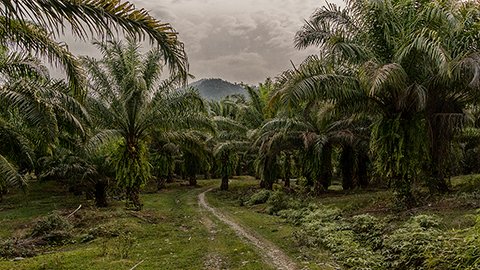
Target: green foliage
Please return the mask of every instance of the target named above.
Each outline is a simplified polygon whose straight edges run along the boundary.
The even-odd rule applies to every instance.
[[[352,217],[345,217],[340,209],[321,205],[310,205],[297,209],[282,210],[278,214],[288,222],[299,226],[293,235],[298,244],[315,247],[324,247],[330,250],[335,258],[349,269],[467,269],[476,269],[480,263],[480,256],[478,231],[480,220],[479,218],[475,227],[459,231],[447,231],[441,230],[441,221],[438,217],[430,215],[416,215],[392,230],[392,225],[386,223],[386,219],[380,219],[368,214],[357,215]]]
[[[93,152],[100,146],[121,140],[112,152],[112,164],[116,171],[117,183],[127,192],[127,200],[131,201],[136,209],[140,209],[139,190],[150,179],[149,144],[153,140],[157,149],[168,143],[183,142],[182,146],[187,145],[190,152],[195,150],[193,141],[187,130],[192,129],[199,131],[211,130],[210,120],[206,117],[204,104],[198,93],[191,89],[176,90],[183,82],[182,74],[176,74],[177,69],[171,69],[171,76],[167,76],[163,73],[167,59],[163,58],[165,52],[161,48],[153,48],[144,54],[140,50],[140,46],[134,39],[130,38],[125,42],[118,41],[94,42],[104,56],[99,60],[88,57],[83,57],[83,63],[89,73],[90,85],[86,105],[92,117],[94,135],[89,140],[89,147]]]
[[[128,146],[122,141],[117,144],[112,154],[112,162],[115,168],[117,182],[119,186],[127,188],[135,188],[142,187],[150,179],[150,168],[151,166],[148,160],[148,152],[145,143],[140,142],[135,146]]]
[[[132,249],[136,246],[137,240],[137,238],[130,233],[129,232],[127,233],[123,233],[117,238],[117,242],[114,247],[115,247],[115,252],[120,259],[129,259],[133,250]]]
[[[268,206],[266,210],[267,213],[271,214],[275,214],[282,210],[286,209],[290,207],[290,198],[283,192],[279,190],[278,190],[271,192],[266,202]]]
[[[410,205],[412,199],[412,184],[417,178],[428,155],[428,148],[423,132],[424,128],[420,119],[403,119],[399,116],[393,119],[383,119],[378,121],[374,126],[372,130],[372,135],[371,150],[375,153],[374,166],[378,174],[388,179],[392,179],[395,192],[397,192],[400,205]]]
[[[382,236],[385,230],[385,223],[373,216],[367,214],[363,214],[352,217],[351,222],[351,228],[354,233],[356,238],[358,242],[365,244],[372,248],[374,251],[382,247]]]
[[[258,191],[252,195],[250,197],[246,202],[246,203],[244,204],[252,206],[251,205],[261,204],[266,203],[270,196],[271,196],[272,192],[268,190],[263,190],[263,189]]]
[[[0,243],[0,257],[4,258],[27,257],[31,257],[37,255],[37,253],[35,250],[34,243],[31,243],[17,239],[5,239],[7,240],[2,240]]]
[[[433,246],[442,244],[436,242],[441,232],[434,227],[434,226],[438,225],[438,221],[433,217],[421,215],[421,216],[414,217],[400,228],[394,231],[385,238],[382,253],[388,266],[392,269],[401,269],[405,267],[412,269],[418,269],[423,267],[427,258],[425,253]]]

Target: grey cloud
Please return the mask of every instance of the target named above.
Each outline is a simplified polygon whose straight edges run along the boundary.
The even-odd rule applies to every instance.
[[[322,2],[315,0],[246,0],[242,1],[212,0],[172,0],[168,1],[142,0],[131,0],[136,6],[150,11],[152,15],[164,22],[170,22],[179,33],[181,41],[183,41],[190,61],[190,70],[197,78],[218,77],[238,82],[257,83],[268,77],[275,76],[290,66],[290,60],[298,64],[308,55],[316,52],[315,48],[304,51],[298,51],[293,48],[293,39],[295,33],[315,9],[321,6]],[[95,49],[87,43],[76,41],[70,35],[61,38],[67,42],[74,53],[85,55],[98,55]]]

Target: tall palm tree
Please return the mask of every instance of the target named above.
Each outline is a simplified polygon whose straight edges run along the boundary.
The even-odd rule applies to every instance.
[[[421,167],[423,155],[419,155],[425,147],[425,139],[416,131],[423,130],[420,113],[425,107],[425,89],[402,64],[408,60],[398,61],[397,52],[399,45],[400,34],[409,34],[409,20],[405,21],[395,13],[394,4],[402,1],[348,1],[346,7],[342,8],[330,4],[316,11],[297,34],[295,42],[298,49],[317,44],[321,50],[321,56],[308,58],[302,66],[290,72],[289,79],[284,88],[279,94],[280,98],[284,103],[305,102],[317,99],[326,100],[333,100],[341,107],[351,110],[367,112],[375,116],[372,132],[371,148],[375,151],[377,170],[383,176],[395,179],[395,189],[410,202],[411,196],[410,187]]]
[[[323,52],[335,58],[335,63],[348,63],[361,72],[362,79],[371,95],[376,95],[376,89],[383,88],[392,99],[389,101],[381,96],[383,103],[388,102],[400,118],[383,127],[378,123],[379,128],[386,132],[394,128],[406,138],[411,136],[418,137],[405,131],[410,126],[417,126],[427,130],[431,165],[428,173],[432,177],[428,183],[433,190],[446,190],[445,173],[445,162],[448,158],[451,140],[461,125],[464,115],[463,111],[466,105],[476,99],[475,93],[478,88],[478,70],[479,65],[478,50],[478,24],[479,20],[478,3],[471,1],[427,1],[405,0],[385,0],[381,1],[348,1],[344,9],[331,4],[315,12],[296,37],[296,46],[301,49],[311,45],[318,45]],[[409,102],[416,105],[409,107],[424,113],[423,117],[417,116],[415,112],[405,113]],[[318,76],[310,78],[318,82],[327,78]],[[400,151],[401,156],[412,158],[408,153]]]
[[[204,104],[198,93],[191,90],[174,90],[182,81],[182,76],[172,76],[162,80],[162,72],[165,62],[164,56],[157,47],[144,54],[140,53],[139,46],[135,41],[130,40],[126,43],[111,41],[104,43],[95,43],[103,55],[103,59],[97,60],[88,57],[84,58],[85,66],[89,72],[90,86],[90,92],[87,98],[87,106],[91,113],[96,133],[92,140],[93,145],[107,141],[116,140],[116,146],[112,159],[115,167],[118,184],[125,188],[127,196],[127,204],[132,204],[135,209],[141,209],[142,205],[138,197],[141,186],[150,178],[150,167],[147,148],[149,139],[155,130],[166,131],[173,130],[179,127],[190,127],[194,125],[199,114],[204,108]]]

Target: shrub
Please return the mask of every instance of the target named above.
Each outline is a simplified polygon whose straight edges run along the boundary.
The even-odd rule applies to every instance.
[[[368,214],[359,215],[352,217],[351,222],[351,228],[355,234],[355,238],[360,242],[368,245],[374,250],[381,248],[382,244],[382,236],[384,232],[385,223],[381,221],[377,218]]]
[[[437,216],[427,215],[418,215],[411,218],[408,223],[412,224],[413,225],[417,225],[424,229],[438,228],[440,225],[440,220]]]
[[[39,220],[35,225],[32,231],[31,236],[35,237],[40,236],[46,235],[52,232],[53,231],[68,230],[72,228],[71,224],[70,223],[66,218],[62,216],[57,213],[53,213]]]
[[[284,192],[280,191],[276,191],[272,193],[271,193],[267,201],[268,207],[266,211],[270,214],[275,214],[282,210],[289,208],[289,198]]]
[[[400,228],[394,231],[384,239],[382,253],[385,258],[385,261],[388,269],[416,269],[423,268],[427,259],[427,252],[435,245],[442,245],[439,241],[441,234],[441,232],[434,227],[438,227],[438,220],[436,217],[424,215],[418,215],[420,216],[413,217]]]
[[[250,198],[245,204],[250,206],[253,205],[261,204],[266,203],[270,196],[271,192],[272,191],[262,189],[262,190],[259,191],[253,194]]]
[[[289,223],[293,224],[294,225],[300,225],[303,221],[304,217],[308,215],[311,211],[310,210],[305,208],[300,208],[302,209],[288,209],[279,211],[277,214],[283,218]]]

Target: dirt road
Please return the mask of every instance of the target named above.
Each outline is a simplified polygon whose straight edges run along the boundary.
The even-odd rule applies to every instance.
[[[255,246],[260,254],[263,258],[266,263],[271,265],[277,269],[290,270],[294,270],[298,269],[295,263],[282,251],[276,246],[272,243],[267,240],[260,237],[249,231],[223,213],[217,209],[212,207],[206,202],[205,197],[206,193],[212,190],[212,188],[201,193],[198,197],[198,201],[199,205],[210,212],[216,217],[234,230],[238,236]]]

